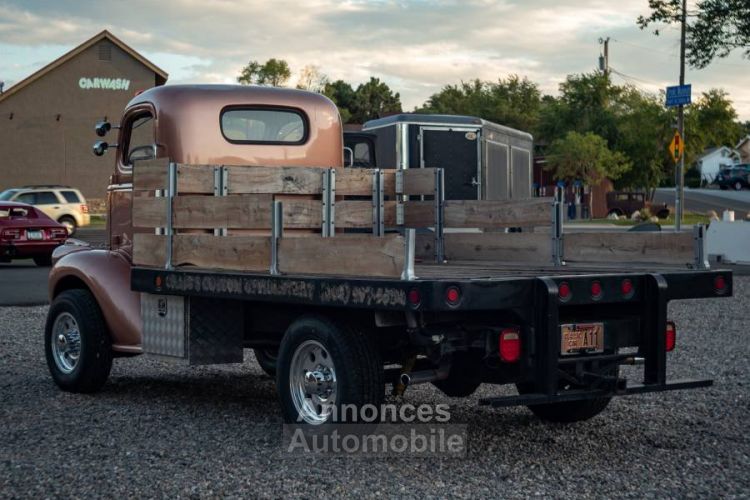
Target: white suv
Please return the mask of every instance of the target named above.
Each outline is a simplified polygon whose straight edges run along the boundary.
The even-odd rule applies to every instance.
[[[70,236],[74,235],[78,227],[90,225],[90,219],[88,207],[85,199],[79,190],[65,186],[28,186],[6,190],[0,193],[0,201],[12,201],[30,204],[38,208],[51,218],[64,225],[67,229]]]

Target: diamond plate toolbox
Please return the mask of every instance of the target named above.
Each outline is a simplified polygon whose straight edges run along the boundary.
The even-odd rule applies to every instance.
[[[143,349],[146,353],[183,359],[187,358],[187,347],[186,343],[187,335],[187,298],[179,296],[156,295],[141,293],[141,315],[143,323]]]

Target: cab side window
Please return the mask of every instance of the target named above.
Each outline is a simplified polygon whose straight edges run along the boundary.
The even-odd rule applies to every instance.
[[[14,201],[22,203],[30,204],[32,205],[36,203],[36,194],[34,193],[24,193],[16,197]]]
[[[134,161],[153,159],[156,153],[155,146],[154,122],[153,117],[150,113],[146,112],[132,117],[126,122],[123,138],[122,157],[124,165],[132,167]]]

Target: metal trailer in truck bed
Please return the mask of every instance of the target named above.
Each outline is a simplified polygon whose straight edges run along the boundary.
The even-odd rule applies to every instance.
[[[387,386],[401,396],[410,384],[431,382],[450,397],[469,396],[483,383],[516,385],[519,395],[484,398],[481,403],[495,406],[526,405],[542,419],[565,422],[587,419],[601,412],[613,396],[710,386],[711,380],[667,380],[667,354],[678,345],[676,327],[666,316],[669,300],[731,296],[732,273],[707,269],[702,227],[690,233],[564,233],[560,202],[551,198],[515,200],[448,200],[443,169],[343,169],[341,128],[330,130],[336,107],[319,95],[276,89],[174,86],[149,90],[129,104],[120,132],[118,162],[128,161],[129,128],[146,112],[159,117],[154,134],[154,158],[131,161],[125,182],[111,186],[114,214],[109,223],[110,249],[95,250],[70,245],[58,252],[50,278],[51,305],[45,335],[48,364],[55,383],[67,391],[94,391],[106,382],[113,357],[146,354],[194,365],[243,362],[245,349],[253,348],[263,369],[275,376],[284,419],[312,424],[328,423],[340,405],[380,405]],[[221,149],[225,123],[234,126],[228,154],[201,154],[199,147]],[[642,378],[629,382],[618,371],[621,364],[643,365]],[[242,121],[218,120],[228,110],[239,110]],[[321,156],[336,149],[327,167],[316,166]],[[203,127],[200,144],[179,142],[182,135],[193,140]],[[260,121],[274,134],[269,137],[250,121]],[[285,120],[304,125],[297,132]],[[240,132],[254,135],[243,143]],[[346,229],[368,230],[351,235]],[[523,232],[504,232],[511,226]]]

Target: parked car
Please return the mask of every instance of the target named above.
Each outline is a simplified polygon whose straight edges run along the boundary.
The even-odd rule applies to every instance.
[[[79,190],[68,186],[50,185],[43,186],[28,186],[6,190],[0,193],[0,201],[14,201],[35,206],[51,218],[66,227],[70,236],[74,235],[78,227],[90,225],[90,218],[88,206],[85,199]]]
[[[715,181],[722,190],[728,190],[730,187],[738,191],[744,188],[750,187],[750,164],[738,164],[721,170],[717,176]]]
[[[630,218],[635,211],[640,211],[647,207],[660,219],[666,219],[670,213],[669,209],[666,204],[654,206],[646,200],[646,193],[638,192],[616,191],[607,192],[607,209],[608,215],[613,214]]]
[[[68,235],[65,226],[53,220],[41,211],[34,207],[26,204],[11,202],[0,202],[0,262],[9,262],[15,259],[25,259],[32,258],[38,266],[50,266],[52,254],[55,248],[64,243]]]

